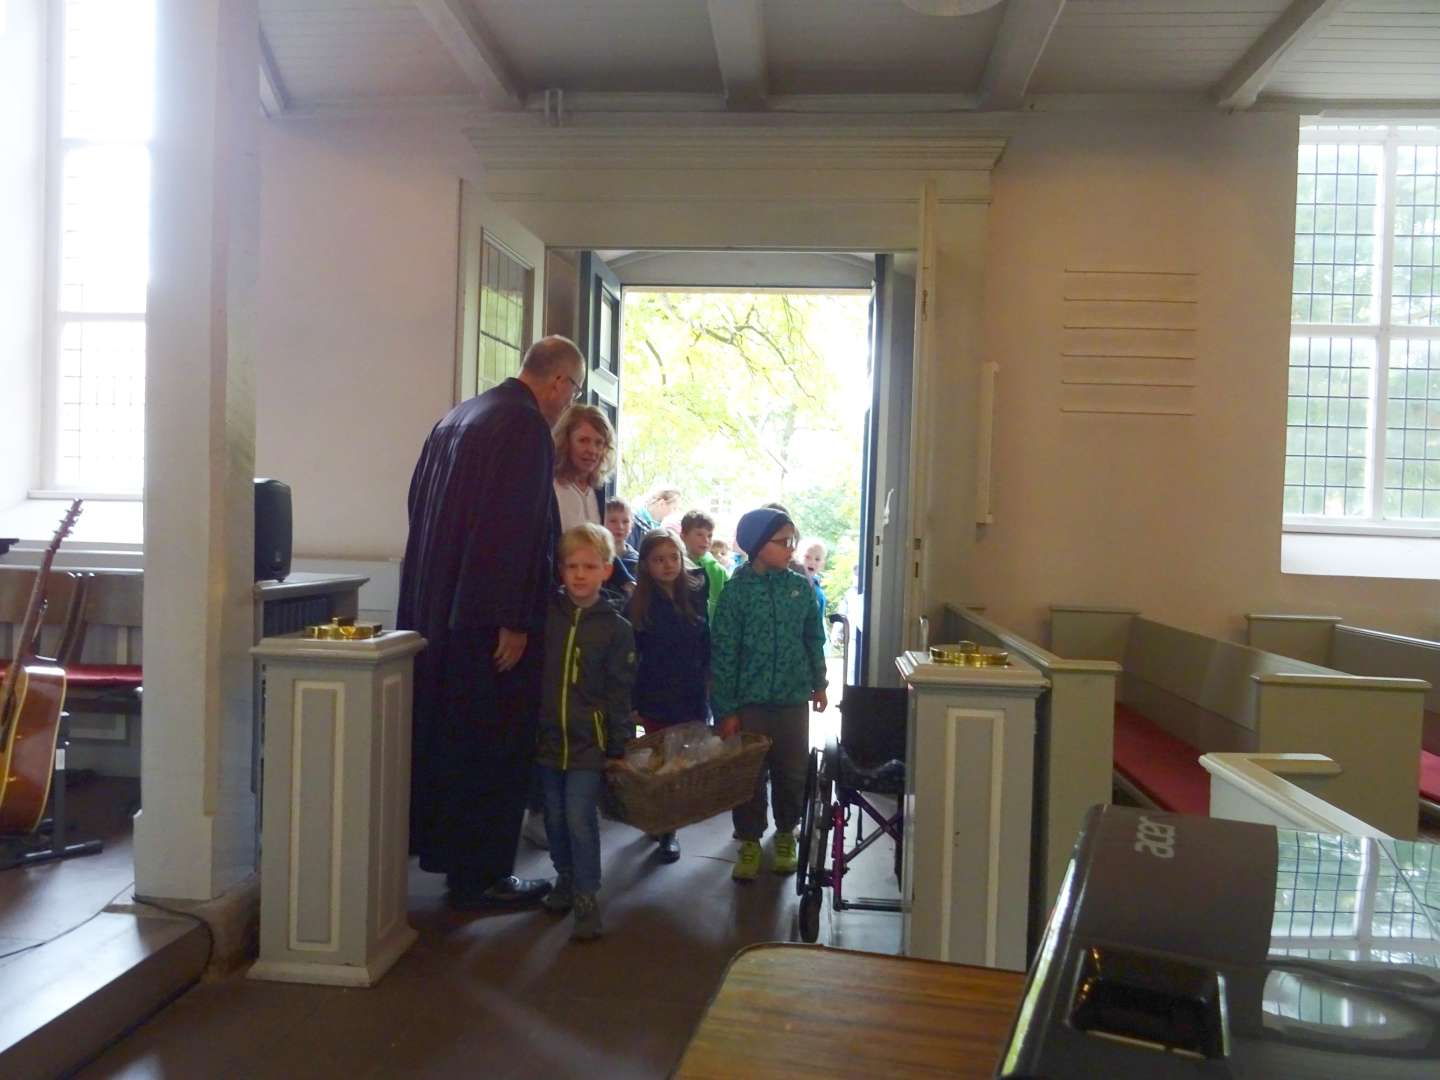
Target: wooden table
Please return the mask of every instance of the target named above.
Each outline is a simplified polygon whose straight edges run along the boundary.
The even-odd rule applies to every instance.
[[[744,948],[731,962],[674,1075],[685,1080],[746,1078],[929,1077],[992,1077],[1023,991],[1022,973],[802,945],[767,944]]]

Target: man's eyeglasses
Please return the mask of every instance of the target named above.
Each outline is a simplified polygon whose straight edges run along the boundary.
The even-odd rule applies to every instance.
[[[780,545],[792,551],[796,549],[798,545],[798,537],[793,535],[784,538],[776,537],[772,538],[769,543]]]
[[[562,373],[562,377],[571,383],[572,387],[571,398],[572,402],[577,400],[583,395],[584,389],[583,384],[577,381],[572,377],[567,374]]]

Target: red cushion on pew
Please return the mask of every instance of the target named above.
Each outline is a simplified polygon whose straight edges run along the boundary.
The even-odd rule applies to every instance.
[[[1210,794],[1209,773],[1197,762],[1202,752],[1166,732],[1152,721],[1118,702],[1115,709],[1114,744],[1114,767],[1161,808],[1175,812],[1208,816]]]
[[[1419,790],[1421,797],[1433,802],[1440,803],[1440,755],[1422,750],[1420,759],[1419,782]]]
[[[94,690],[116,690],[133,691],[141,688],[143,684],[142,665],[106,664],[88,664],[73,665],[66,671],[67,686],[71,688]],[[0,659],[0,677],[8,669],[9,661]]]
[[[68,688],[88,690],[120,690],[131,691],[139,689],[143,684],[142,665],[84,663],[72,666],[66,670]]]

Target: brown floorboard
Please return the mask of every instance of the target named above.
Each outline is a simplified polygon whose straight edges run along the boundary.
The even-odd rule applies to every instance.
[[[335,1077],[445,1076],[622,1078],[663,1076],[674,1066],[735,951],[756,941],[794,939],[796,898],[792,880],[767,874],[750,886],[736,886],[729,878],[735,850],[728,814],[682,831],[682,861],[666,866],[654,858],[655,844],[624,825],[603,824],[605,938],[587,945],[569,943],[567,920],[538,911],[478,915],[451,913],[443,903],[443,879],[411,869],[411,920],[421,937],[378,986],[365,990],[254,982],[238,977],[196,987],[79,1073],[79,1077]],[[831,936],[848,927],[881,951],[898,952],[899,917],[848,912],[826,918]],[[878,843],[851,875],[860,891],[876,897],[896,888],[887,871],[893,848]],[[517,873],[548,875],[548,856],[523,844]]]

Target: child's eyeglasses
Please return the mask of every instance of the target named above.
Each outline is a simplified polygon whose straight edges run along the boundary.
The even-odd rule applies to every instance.
[[[778,537],[773,538],[768,542],[780,545],[792,551],[796,549],[798,545],[798,537],[794,536],[791,536],[782,538]]]

